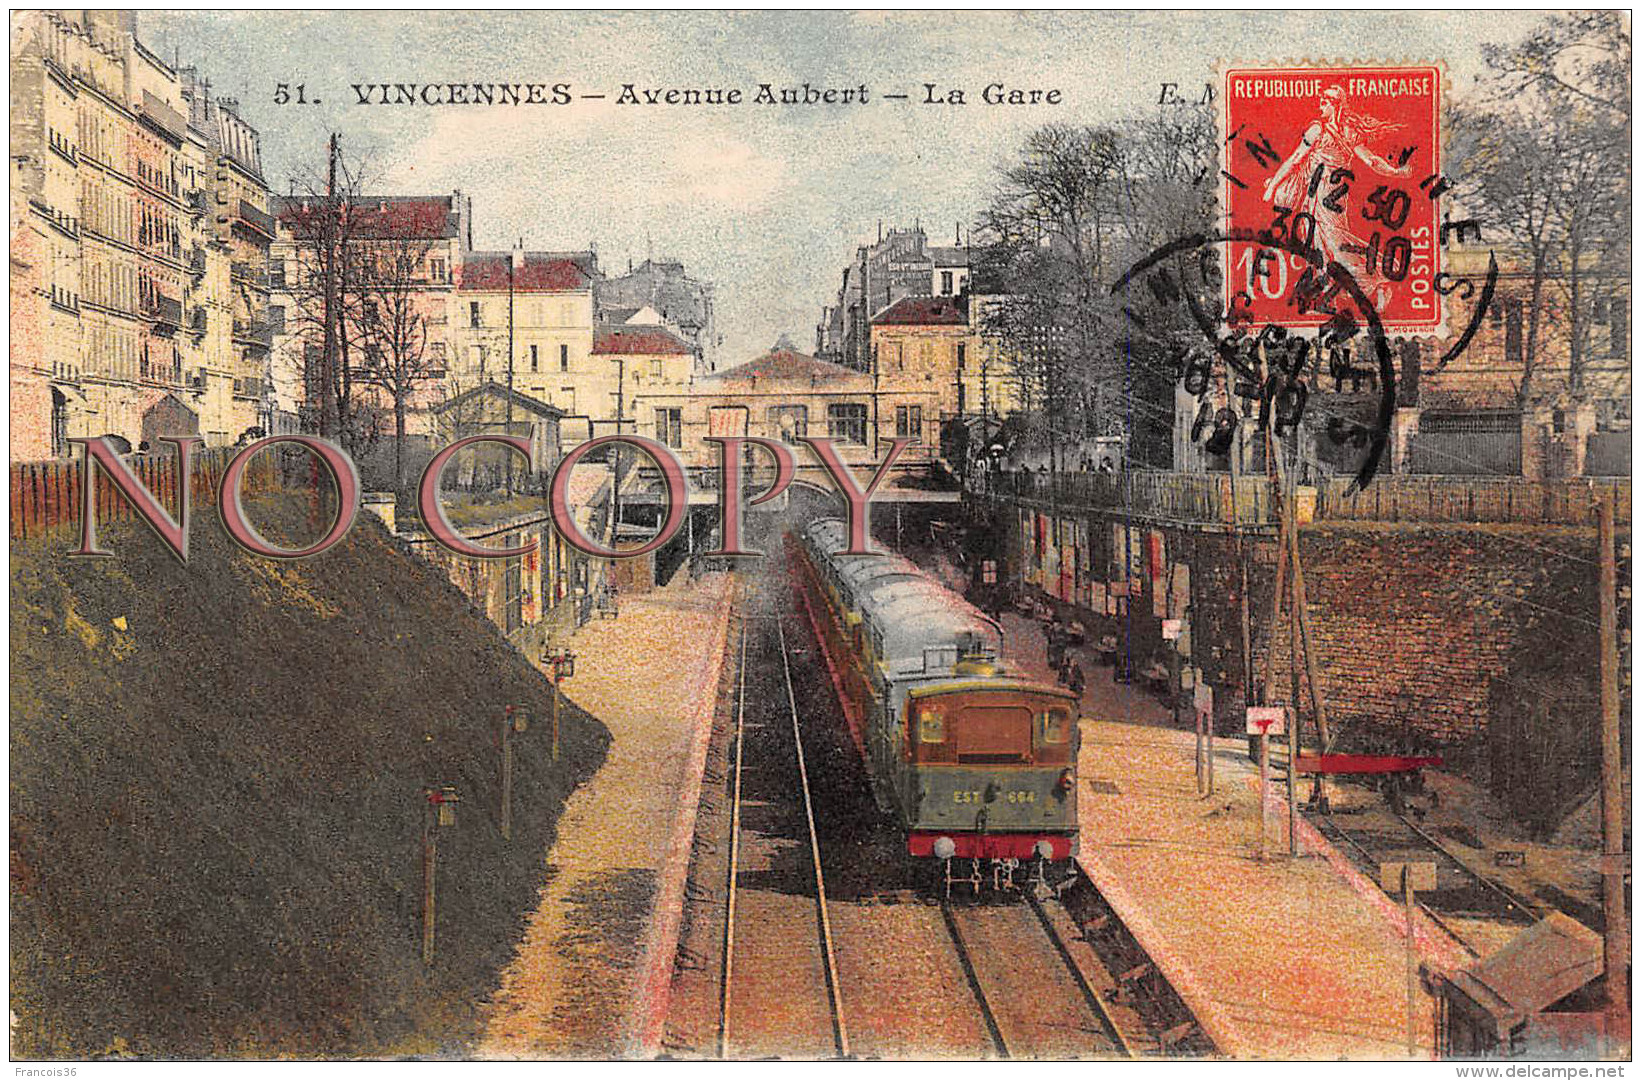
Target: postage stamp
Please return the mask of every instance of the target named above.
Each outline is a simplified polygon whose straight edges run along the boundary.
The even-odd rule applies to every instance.
[[[1388,330],[1432,333],[1442,323],[1442,300],[1435,287],[1441,267],[1440,235],[1442,71],[1439,66],[1298,66],[1232,67],[1224,72],[1220,107],[1224,133],[1223,211],[1229,232],[1256,235],[1227,241],[1224,281],[1227,309],[1243,308],[1256,323],[1298,327],[1321,327],[1333,314],[1316,286],[1329,263],[1341,265],[1358,281]],[[1255,237],[1289,245],[1285,251],[1270,246]]]

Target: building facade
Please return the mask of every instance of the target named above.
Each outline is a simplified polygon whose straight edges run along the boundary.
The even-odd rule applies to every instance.
[[[13,198],[14,340],[31,348],[13,351],[14,459],[66,456],[70,436],[110,435],[136,449],[165,435],[200,434],[212,445],[230,444],[257,429],[266,346],[247,335],[266,315],[266,293],[236,299],[234,281],[252,280],[267,258],[266,188],[261,179],[259,138],[228,99],[213,100],[193,72],[174,70],[141,43],[132,12],[36,11],[18,15],[13,36]],[[262,231],[234,226],[259,212]],[[243,330],[234,344],[235,312]]]
[[[612,323],[628,323],[641,309],[648,309],[653,315],[647,321],[657,323],[691,344],[699,375],[715,370],[720,342],[715,322],[713,284],[689,277],[680,259],[646,259],[636,269],[629,263],[627,274],[598,279],[595,290],[600,319]]]
[[[871,371],[871,344],[873,320],[886,309],[906,297],[954,297],[965,292],[969,279],[969,254],[961,242],[949,247],[932,246],[920,224],[908,229],[891,229],[885,234],[880,230],[876,244],[858,246],[854,260],[845,270],[835,303],[824,308],[817,330],[817,355],[863,371]],[[962,239],[960,228],[955,239]]]

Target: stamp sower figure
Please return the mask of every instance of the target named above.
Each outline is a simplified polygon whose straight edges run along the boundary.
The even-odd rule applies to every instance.
[[[1318,102],[1320,117],[1308,126],[1299,144],[1266,183],[1263,190],[1263,200],[1291,211],[1290,222],[1303,212],[1315,222],[1313,236],[1306,238],[1301,230],[1298,239],[1309,242],[1327,261],[1344,266],[1373,297],[1381,311],[1389,300],[1388,281],[1381,273],[1368,273],[1363,255],[1368,249],[1368,241],[1353,231],[1349,202],[1344,213],[1336,213],[1322,204],[1348,172],[1354,176],[1351,166],[1357,161],[1378,172],[1397,177],[1411,176],[1411,166],[1398,165],[1367,147],[1368,140],[1400,129],[1401,125],[1356,112],[1347,106],[1343,89],[1336,84],[1323,90]]]

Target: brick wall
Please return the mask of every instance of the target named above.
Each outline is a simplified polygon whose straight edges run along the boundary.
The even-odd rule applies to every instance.
[[[1444,754],[1452,767],[1488,786],[1528,825],[1546,830],[1597,781],[1598,771],[1597,565],[1594,529],[1580,528],[1345,523],[1308,525],[1300,534],[1307,598],[1336,751],[1423,750]],[[1242,675],[1238,568],[1232,540],[1225,533],[1165,527],[1166,558],[1190,566],[1192,658],[1215,691],[1215,710],[1221,732],[1241,731]],[[1274,536],[1246,537],[1255,686],[1259,686],[1270,641],[1276,546]],[[1099,634],[1132,628],[1136,663],[1168,656],[1150,596],[1152,583],[1144,581],[1130,621],[1077,611]],[[1019,583],[1032,558],[1022,542],[1021,511],[1010,508],[994,534],[1008,542],[1005,574]],[[1080,530],[1090,543],[1093,568],[1111,567],[1110,521],[1097,519]],[[1274,655],[1277,693],[1284,702],[1291,696],[1288,624],[1284,612]],[[1310,690],[1300,667],[1305,730],[1311,731]]]

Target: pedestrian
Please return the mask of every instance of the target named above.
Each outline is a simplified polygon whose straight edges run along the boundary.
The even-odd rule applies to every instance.
[[[1058,671],[1064,659],[1066,644],[1064,631],[1059,619],[1055,618],[1048,629],[1047,636],[1047,664],[1052,669]]]
[[[1067,675],[1066,684],[1068,688],[1081,703],[1085,686],[1085,677],[1080,665],[1075,659],[1067,659]]]

